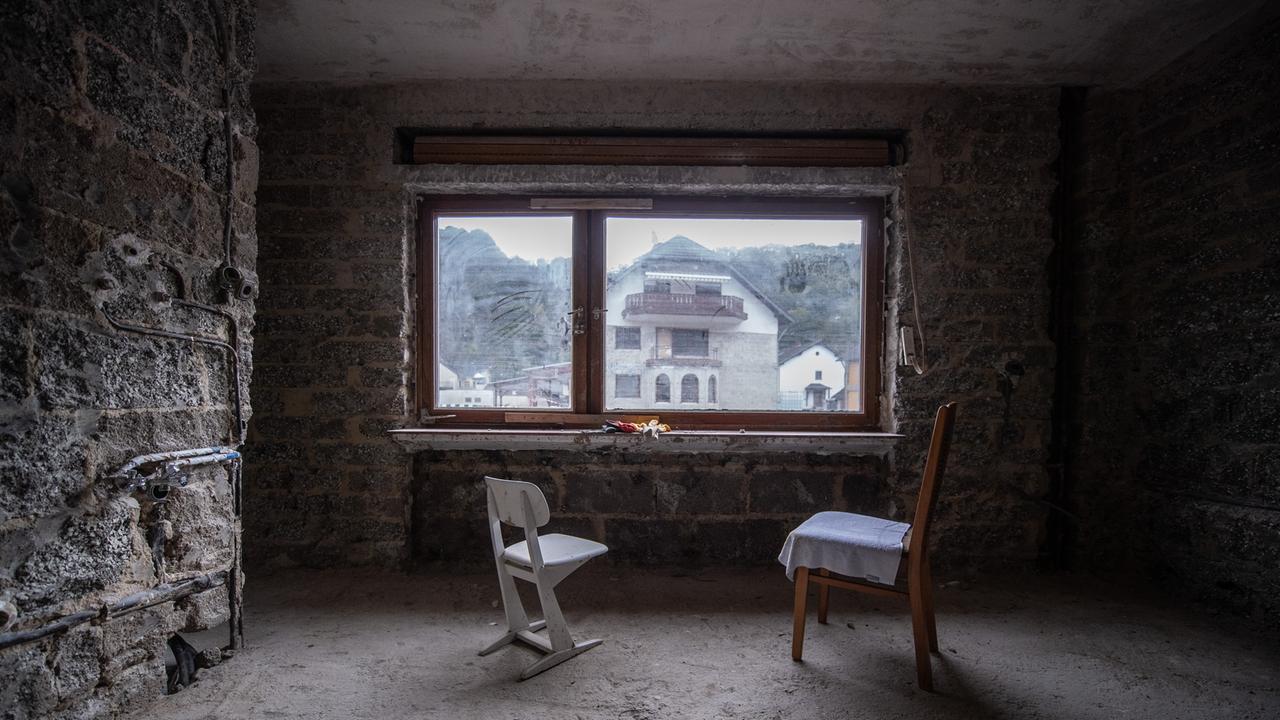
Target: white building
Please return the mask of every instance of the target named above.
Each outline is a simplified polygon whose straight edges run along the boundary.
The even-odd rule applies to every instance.
[[[846,365],[831,349],[820,343],[814,343],[784,358],[778,368],[778,384],[779,388],[778,409],[787,410],[824,410],[844,409],[844,390],[846,382]]]
[[[446,366],[442,363],[438,363],[437,380],[437,387],[439,390],[456,389],[460,387],[458,374],[454,371]]]
[[[671,408],[685,410],[708,409],[766,410],[775,408],[778,390],[777,341],[779,327],[791,318],[735,270],[709,250],[686,237],[678,236],[658,245],[610,278],[606,300],[609,310],[605,340],[607,352],[606,409]]]

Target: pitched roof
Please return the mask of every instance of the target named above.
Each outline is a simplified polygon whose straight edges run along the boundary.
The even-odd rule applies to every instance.
[[[620,277],[640,267],[655,269],[676,268],[686,273],[719,270],[727,273],[770,309],[780,323],[790,323],[793,319],[789,314],[756,287],[730,263],[723,260],[712,251],[683,235],[677,235],[664,242],[655,245],[650,251],[639,257],[629,266],[620,273]]]
[[[825,349],[833,355],[837,361],[844,363],[838,354],[824,343],[820,341],[815,341],[801,348],[794,350],[779,358],[780,365],[802,355],[811,349],[817,347],[821,347]]]

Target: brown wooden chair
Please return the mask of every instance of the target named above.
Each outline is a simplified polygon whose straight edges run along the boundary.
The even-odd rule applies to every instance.
[[[932,691],[932,678],[930,652],[938,651],[927,540],[933,512],[945,467],[956,415],[955,402],[938,408],[913,522],[902,540],[902,553],[906,559],[906,576],[894,578],[892,585],[875,583],[859,578],[835,576],[828,568],[796,567],[795,574],[794,619],[792,654],[794,661],[802,660],[808,590],[810,583],[818,585],[818,622],[826,625],[829,605],[829,588],[836,587],[884,596],[905,598],[909,601],[912,617],[918,684],[923,690]]]

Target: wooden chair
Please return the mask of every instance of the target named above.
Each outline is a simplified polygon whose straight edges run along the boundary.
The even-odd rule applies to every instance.
[[[906,559],[907,568],[905,580],[895,577],[892,585],[872,583],[862,579],[833,576],[827,568],[796,567],[795,572],[795,587],[792,656],[796,662],[802,659],[808,589],[810,583],[818,585],[818,622],[826,625],[829,606],[829,589],[835,587],[879,595],[908,599],[911,608],[918,683],[923,690],[933,691],[930,653],[938,650],[927,539],[940,483],[944,472],[955,420],[955,402],[938,408],[914,518],[902,541],[902,552]],[[802,532],[803,525],[795,531]]]
[[[600,639],[573,641],[554,592],[555,586],[591,559],[607,552],[607,546],[591,540],[560,534],[538,535],[537,528],[546,525],[550,520],[549,506],[540,488],[532,483],[486,477],[490,533],[507,624],[507,633],[478,653],[483,656],[518,640],[547,655],[522,672],[520,680],[527,679],[600,644]],[[531,622],[524,609],[515,584],[516,578],[535,584],[545,619]],[[526,539],[507,548],[504,544],[501,529],[503,523],[523,528]],[[545,627],[547,636],[536,634]]]

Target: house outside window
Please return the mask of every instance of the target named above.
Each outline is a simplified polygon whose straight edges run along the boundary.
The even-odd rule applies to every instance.
[[[423,296],[418,356],[435,359],[420,366],[423,410],[454,406],[444,401],[450,387],[494,388],[444,424],[501,423],[510,407],[549,413],[547,424],[590,426],[600,414],[661,409],[660,418],[678,427],[874,428],[878,419],[879,359],[879,317],[862,310],[880,306],[882,204],[878,200],[724,199],[654,198],[652,210],[531,210],[529,199],[428,198],[422,207],[423,251],[420,278],[430,286]],[[673,379],[680,379],[680,402],[672,408]]]

